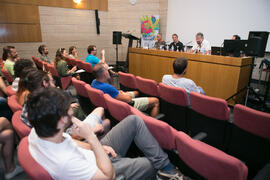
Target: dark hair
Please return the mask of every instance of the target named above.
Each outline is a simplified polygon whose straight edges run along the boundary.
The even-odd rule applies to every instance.
[[[54,61],[56,67],[58,63],[58,62],[63,59],[66,59],[62,56],[64,55],[62,55],[65,50],[65,48],[59,48],[56,52],[55,63]]]
[[[69,49],[69,54],[72,54],[73,49],[77,47],[75,46],[71,46]]]
[[[14,69],[15,78],[16,77],[20,77],[20,75],[23,69],[29,67],[33,67],[34,64],[33,61],[32,61],[28,59],[19,59],[19,60],[15,62]]]
[[[197,36],[201,36],[203,39],[204,37],[203,33],[199,32],[195,35]]]
[[[93,49],[97,46],[93,45],[89,45],[87,49],[88,54],[92,54],[90,53],[95,50]]]
[[[60,129],[57,128],[58,123],[61,117],[67,116],[68,114],[68,110],[70,106],[71,100],[70,96],[69,96],[59,89],[55,88],[45,88],[38,91],[36,91],[32,93],[28,96],[28,101],[27,99],[26,107],[30,123],[34,128],[36,132],[39,137],[51,137],[58,133]]]
[[[234,40],[241,40],[241,37],[238,35],[234,35],[232,36],[236,39]]]
[[[37,71],[37,69],[33,67],[27,67],[23,69],[20,74],[20,80],[18,85],[18,89],[16,93],[17,97],[20,97],[22,93],[26,91],[28,89],[27,87],[28,79],[26,78],[30,72]]]
[[[187,59],[184,57],[180,57],[178,58],[173,62],[173,66],[174,72],[175,74],[179,74],[179,75],[183,73],[187,66]]]
[[[38,49],[38,52],[42,55],[43,52],[46,46],[47,45],[40,45]]]
[[[4,47],[3,48],[3,52],[2,59],[5,60],[8,58],[8,54],[12,53],[11,52],[11,49],[15,49],[15,47],[13,46],[6,46]]]
[[[42,89],[43,89],[42,86],[43,88],[43,83],[44,81],[48,83],[49,83],[50,79],[48,73],[45,72],[40,70],[37,70],[29,72],[25,78],[26,83],[26,87],[31,93],[37,90]]]
[[[104,67],[103,63],[98,63],[100,64],[96,64],[93,69],[93,73],[96,78],[97,79],[101,78],[104,71],[105,71],[105,67]]]
[[[176,34],[172,34],[172,36],[176,36],[178,39],[178,35]]]

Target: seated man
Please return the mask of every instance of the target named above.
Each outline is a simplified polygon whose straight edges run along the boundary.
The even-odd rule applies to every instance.
[[[4,66],[3,68],[7,70],[13,78],[15,78],[14,69],[15,62],[19,59],[18,54],[16,51],[15,47],[13,46],[7,46],[3,48],[3,60],[5,61]]]
[[[96,64],[101,63],[105,63],[105,50],[101,50],[101,59],[100,59],[96,56],[97,54],[97,49],[95,45],[89,45],[87,50],[89,55],[86,58],[85,62],[90,63],[92,66],[93,68]]]
[[[156,39],[157,40],[154,45],[154,48],[157,49],[164,49],[166,45],[166,42],[162,40],[162,35],[161,34],[157,34]]]
[[[45,61],[43,62],[51,63],[50,59],[48,57],[48,52],[49,54],[48,49],[46,45],[40,45],[38,49],[38,53],[39,52],[41,56],[40,55],[40,60]]]
[[[183,43],[179,41],[178,36],[177,34],[173,34],[172,37],[173,42],[169,45],[169,49],[171,50],[172,49],[174,51],[184,51],[184,47]]]
[[[197,86],[196,85],[191,79],[188,79],[184,77],[184,76],[186,72],[188,62],[186,58],[182,57],[179,58],[178,58],[173,62],[173,66],[174,74],[172,75],[164,75],[162,79],[162,82],[170,86],[179,87],[185,89],[187,93],[194,92],[205,94],[202,88]]]
[[[203,33],[200,32],[196,34],[196,43],[195,43],[190,51],[191,53],[206,54],[211,54],[211,46],[209,42],[209,40],[208,42],[205,38],[204,40],[204,36]]]
[[[92,179],[114,179],[115,175],[122,174],[128,179],[149,179],[154,176],[157,169],[158,175],[161,179],[170,179],[168,178],[180,179],[180,173],[170,162],[166,153],[160,147],[158,143],[151,134],[142,120],[136,116],[130,116],[123,120],[110,131],[100,142],[95,135],[87,122],[82,122],[72,118],[73,112],[70,106],[70,98],[64,94],[58,88],[48,88],[34,93],[30,95],[27,103],[28,115],[30,122],[33,127],[28,138],[29,142],[29,149],[32,156],[42,167],[46,169],[53,179],[83,179],[87,180]],[[72,124],[71,123],[75,124],[74,131],[79,135],[87,140],[89,146],[78,144],[67,134],[63,131]],[[124,157],[130,145],[133,140],[146,156],[132,159]]]
[[[109,83],[110,79],[110,75],[107,69],[109,67],[105,64],[98,64],[94,67],[93,72],[96,78],[91,84],[92,87],[100,90],[110,95],[111,97],[121,101],[123,101],[142,111],[146,111],[147,109],[151,109],[151,111],[150,116],[155,117],[159,112],[159,101],[157,98],[153,97],[146,97],[136,98],[139,94],[137,91],[129,92],[118,91],[115,87],[110,84]]]

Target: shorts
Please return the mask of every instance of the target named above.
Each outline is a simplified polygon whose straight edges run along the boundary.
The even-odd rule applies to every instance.
[[[149,105],[149,101],[147,97],[145,97],[135,98],[135,96],[134,92],[130,91],[126,93],[128,93],[131,97],[133,102],[133,107],[141,111],[145,111],[147,110]]]

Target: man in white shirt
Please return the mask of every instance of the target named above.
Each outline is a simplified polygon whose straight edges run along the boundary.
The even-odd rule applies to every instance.
[[[190,51],[191,53],[206,54],[211,54],[211,46],[209,42],[210,41],[205,40],[204,37],[203,33],[200,32],[196,34],[196,43],[195,43]]]
[[[159,169],[158,174],[161,179],[180,178],[180,173],[170,162],[167,155],[160,147],[158,143],[151,134],[142,120],[136,116],[129,116],[116,125],[99,143],[99,141],[87,122],[78,120],[73,118],[73,112],[70,106],[70,98],[57,88],[45,88],[45,89],[31,93],[28,98],[27,104],[28,118],[33,127],[28,138],[29,142],[29,150],[34,159],[45,169],[46,169],[53,179],[74,180],[78,179],[82,180],[97,179],[114,179],[115,175],[124,174],[126,179],[150,179]],[[136,144],[144,153],[146,157],[130,158],[125,157],[127,151],[133,139]],[[88,143],[82,144],[71,138],[68,134],[64,133],[65,129],[71,125],[71,121],[75,125],[74,132],[85,139]]]
[[[164,75],[162,79],[162,83],[166,84],[170,86],[177,87],[185,89],[187,93],[194,92],[205,94],[202,88],[198,86],[190,79],[185,78],[184,76],[186,72],[188,62],[186,58],[182,57],[178,58],[173,62],[174,75]]]

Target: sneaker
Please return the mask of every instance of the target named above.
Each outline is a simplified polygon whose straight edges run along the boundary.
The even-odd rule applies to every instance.
[[[172,169],[174,170],[164,172],[164,171],[159,170],[157,173],[157,180],[191,180],[191,179],[185,176],[177,169]]]
[[[23,172],[23,169],[18,165],[16,165],[16,168],[11,172],[7,174],[5,174],[5,179],[7,180],[11,179],[17,175]]]

